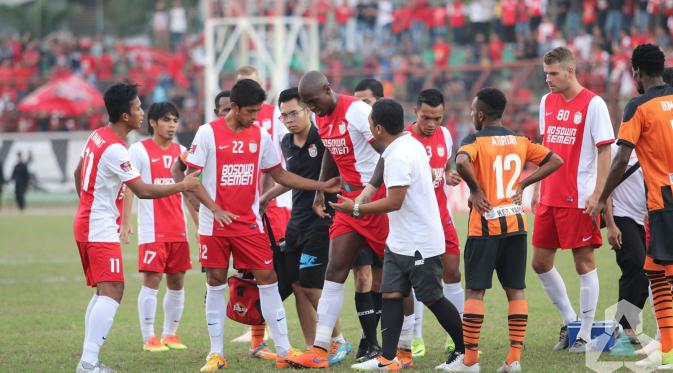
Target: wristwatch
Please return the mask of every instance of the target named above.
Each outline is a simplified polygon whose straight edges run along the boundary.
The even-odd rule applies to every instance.
[[[353,210],[352,215],[357,218],[358,217],[360,217],[360,209],[359,211],[360,204],[356,203],[355,203],[353,207]]]

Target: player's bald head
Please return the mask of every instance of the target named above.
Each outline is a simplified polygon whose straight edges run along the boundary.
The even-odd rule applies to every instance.
[[[313,112],[317,115],[321,116],[329,114],[333,109],[336,104],[336,100],[333,94],[327,77],[319,71],[313,70],[304,74],[300,80],[298,88],[301,99],[309,108]]]
[[[318,91],[322,90],[326,87],[329,87],[329,82],[327,78],[323,73],[319,71],[314,70],[308,72],[303,75],[299,83],[299,92],[301,96],[303,90],[305,93],[314,93]]]

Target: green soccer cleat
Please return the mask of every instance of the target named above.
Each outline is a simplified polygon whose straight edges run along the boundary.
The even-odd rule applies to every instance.
[[[425,356],[426,352],[426,348],[424,342],[422,338],[414,338],[412,341],[412,345],[411,351],[412,349],[412,355],[415,359],[417,357],[421,357]]]
[[[445,352],[448,353],[455,351],[455,344],[451,337],[449,336],[448,335],[445,344]]]

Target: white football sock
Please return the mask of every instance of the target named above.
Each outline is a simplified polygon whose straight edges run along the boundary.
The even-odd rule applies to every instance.
[[[425,305],[421,302],[417,300],[415,296],[415,292],[412,290],[411,294],[412,294],[414,305],[414,312],[415,320],[413,334],[414,332],[414,338],[421,339],[423,338],[423,322]]]
[[[343,306],[344,288],[345,284],[325,280],[321,296],[319,300],[317,309],[318,323],[316,331],[316,336],[313,344],[326,350],[329,348],[332,332],[337,321]]]
[[[412,315],[405,315],[403,321],[401,332],[398,343],[398,348],[409,350],[411,349],[411,344],[414,337],[415,315],[411,314]]]
[[[96,302],[98,298],[98,294],[94,293],[88,304],[85,314],[85,318],[84,323],[85,321],[84,332],[84,338],[85,340],[87,335],[88,329],[88,324],[90,316],[91,310]]]
[[[94,365],[98,364],[98,357],[100,349],[104,343],[107,336],[113,323],[115,315],[119,305],[114,299],[106,296],[99,296],[90,312],[89,320],[87,328],[88,332],[84,342],[81,360],[90,364]]]
[[[273,283],[265,285],[258,285],[259,290],[261,311],[273,338],[276,350],[278,356],[286,356],[291,346],[288,337],[287,321],[285,312],[278,288],[278,281]]]
[[[225,317],[226,313],[225,292],[227,288],[227,284],[223,284],[218,286],[211,286],[206,284],[207,290],[205,309],[208,332],[210,340],[210,352],[213,353],[223,354],[223,334]]]
[[[163,302],[164,318],[162,338],[171,335],[176,335],[184,308],[184,301],[185,297],[184,293],[184,289],[176,290],[167,289]]]
[[[564,282],[556,268],[554,266],[549,272],[537,274],[545,291],[552,302],[560,312],[565,326],[566,325],[571,322],[577,320],[577,315],[573,309],[567,294],[566,288]]]
[[[141,331],[143,339],[143,342],[147,342],[147,340],[154,336],[154,323],[156,312],[157,298],[158,290],[143,286],[142,286],[138,296],[137,305]]]
[[[443,291],[444,297],[448,299],[456,308],[462,320],[464,311],[465,293],[461,283],[457,282],[458,283],[443,283]]]
[[[582,315],[581,320],[581,327],[578,333],[578,337],[583,339],[586,341],[590,341],[591,337],[591,331],[597,305],[599,293],[599,281],[597,273],[597,268],[587,273],[580,275],[580,310]]]
[[[341,344],[346,343],[346,339],[344,337],[342,333],[338,334],[340,335],[331,338],[331,341],[334,342]]]

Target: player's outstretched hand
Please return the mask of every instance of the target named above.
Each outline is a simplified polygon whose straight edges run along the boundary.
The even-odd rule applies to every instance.
[[[446,184],[450,186],[455,186],[459,185],[462,180],[462,179],[458,173],[459,172],[457,172],[453,170],[448,170],[446,176]]]
[[[354,204],[355,204],[354,200],[350,199],[339,194],[338,193],[337,198],[341,200],[341,203],[337,203],[329,202],[330,206],[334,208],[335,210],[350,214],[353,212]]]
[[[622,241],[622,234],[618,227],[614,224],[607,227],[608,237],[608,241],[611,246],[616,250],[621,249]]]
[[[239,217],[239,216],[232,213],[228,211],[220,209],[215,210],[217,211],[213,211],[214,219],[222,226],[227,225],[231,223]]]
[[[539,196],[539,188],[535,186],[531,200],[531,211],[535,214],[538,207],[540,194]]]
[[[523,190],[519,184],[513,196],[512,197],[512,202],[517,205],[522,205],[522,198]]]
[[[323,187],[320,190],[326,193],[336,193],[340,192],[341,188],[341,182],[339,177],[334,177],[330,179],[323,183]]]
[[[130,235],[134,234],[132,225],[128,224],[123,224],[120,228],[120,240],[123,245],[129,244],[130,240],[129,242]]]
[[[186,175],[182,182],[184,184],[186,193],[187,192],[192,192],[196,191],[201,183],[198,177],[202,171],[198,170],[194,172]]]
[[[321,218],[330,218],[331,216],[327,212],[327,210],[325,204],[324,193],[318,190],[315,194],[314,201],[312,206],[313,210],[315,213],[317,215]]]
[[[475,208],[479,214],[483,214],[491,210],[491,205],[484,194],[483,190],[479,189],[471,193],[470,198],[471,203],[473,208]]]

